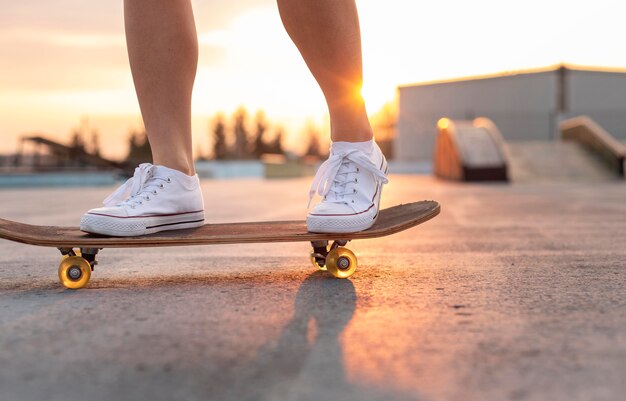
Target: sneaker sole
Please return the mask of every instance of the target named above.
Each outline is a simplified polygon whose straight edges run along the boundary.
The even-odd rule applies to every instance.
[[[92,214],[87,214],[82,217],[80,225],[81,230],[89,233],[103,235],[124,237],[127,236],[140,236],[168,230],[176,230],[200,227],[204,224],[204,211],[183,214],[145,217],[133,217],[125,218]]]
[[[377,209],[373,206],[369,211],[362,213],[353,215],[341,216],[307,216],[307,228],[309,232],[316,233],[346,233],[363,231],[369,228],[375,223],[377,215]]]

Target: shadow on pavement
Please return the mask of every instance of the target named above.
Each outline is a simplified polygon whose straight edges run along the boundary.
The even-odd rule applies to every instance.
[[[79,341],[83,354],[77,363],[74,356],[44,354],[47,366],[70,360],[78,371],[108,369],[116,373],[110,379],[117,391],[138,391],[138,383],[151,390],[154,399],[173,399],[177,388],[184,389],[191,399],[244,400],[329,400],[388,401],[417,399],[415,395],[404,393],[384,383],[373,385],[357,366],[346,366],[346,341],[360,341],[345,334],[359,306],[357,292],[353,281],[333,279],[324,272],[315,272],[302,280],[302,275],[284,276],[288,297],[277,297],[273,299],[294,303],[293,308],[280,308],[281,312],[293,310],[290,320],[278,319],[283,326],[276,330],[254,355],[241,358],[213,359],[212,330],[222,331],[218,337],[231,339],[221,343],[233,347],[232,355],[237,355],[238,341],[233,332],[255,332],[254,320],[234,309],[224,316],[218,307],[208,310],[202,327],[213,327],[204,333],[206,352],[174,341],[180,348],[163,349],[173,344],[168,339],[178,332],[166,324],[174,324],[169,319],[183,303],[185,313],[188,299],[200,301],[224,291],[232,292],[211,305],[228,304],[245,290],[272,278],[274,273],[242,276],[189,276],[107,279],[98,281],[89,291],[70,291],[46,284],[33,288],[14,291],[8,296],[19,301],[19,309],[1,318],[0,323],[25,324],[36,333],[64,333],[72,322],[83,322],[79,330],[96,335],[93,340],[83,334]],[[239,306],[249,311],[261,297],[253,296],[240,301]],[[94,345],[103,338],[121,339],[121,345]],[[272,314],[272,304],[265,303],[258,313]],[[191,289],[191,298],[178,298],[173,294]],[[56,346],[68,349],[64,335],[60,335]],[[62,392],[68,385],[60,379],[54,390]],[[174,364],[172,371],[160,371],[161,364]],[[261,291],[275,291],[280,281],[273,286],[259,287]],[[87,389],[95,383],[90,375],[83,382]],[[160,308],[165,308],[165,314],[145,316]],[[111,331],[104,337],[98,334],[103,325]],[[28,334],[29,341],[38,341],[38,334]],[[292,284],[301,281],[294,298]],[[189,319],[173,319],[189,327]],[[87,321],[84,316],[87,309],[92,315]],[[63,317],[52,325],[49,319]],[[186,341],[183,328],[180,342]],[[104,359],[101,352],[108,352]],[[142,363],[143,370],[136,369]],[[369,350],[360,348],[361,353]],[[379,346],[384,347],[384,339]]]
[[[226,386],[222,394],[216,395],[216,399],[259,400],[416,400],[415,397],[378,388],[371,388],[348,382],[341,338],[343,332],[353,317],[357,306],[357,297],[354,285],[350,280],[329,279],[327,274],[318,271],[306,277],[296,293],[294,315],[284,328],[277,340],[262,347],[252,362],[232,372],[233,381]]]

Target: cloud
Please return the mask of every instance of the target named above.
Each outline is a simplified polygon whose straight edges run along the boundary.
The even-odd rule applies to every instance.
[[[124,40],[123,36],[108,34],[96,34],[82,35],[39,30],[19,30],[5,31],[0,37],[0,86],[5,90],[25,90],[92,89],[103,87],[117,87],[128,84],[124,71],[129,70]]]
[[[123,27],[123,1],[83,0],[22,0],[18,1],[8,0],[0,0],[0,8],[2,12],[0,16],[0,26],[6,29],[16,28],[88,33],[106,33],[119,32]]]
[[[3,91],[20,90],[95,90],[127,87],[131,82],[124,34],[123,1],[87,0],[0,0],[0,87]],[[223,43],[204,39],[217,37],[235,21],[246,10],[259,7],[275,6],[275,0],[233,0],[227,1],[208,0],[193,2],[197,28],[199,32],[211,32],[200,40],[201,65],[208,67],[217,65],[225,59],[229,49]]]
[[[42,30],[49,30],[87,34],[116,34],[123,33],[123,0],[94,0],[0,0],[0,25],[3,29],[18,28]],[[213,30],[225,27],[244,10],[257,7],[275,6],[275,0],[192,0],[197,27],[203,30]]]
[[[78,41],[66,44],[56,44],[44,41],[39,43],[16,41],[7,46],[4,40],[0,40],[0,87],[2,91],[15,90],[36,90],[43,91],[66,90],[94,90],[132,87],[131,74],[125,44],[117,46],[88,46],[87,43],[101,40],[93,38],[83,38]],[[203,46],[201,50],[202,56],[202,65],[208,66],[217,65],[225,56],[226,52],[223,48],[212,46]],[[64,41],[72,38],[63,38]]]
[[[219,30],[227,27],[242,14],[252,9],[273,7],[276,8],[276,0],[192,0],[196,24],[199,31]]]

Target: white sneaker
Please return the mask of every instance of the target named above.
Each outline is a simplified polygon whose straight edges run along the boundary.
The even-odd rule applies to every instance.
[[[321,165],[313,181],[310,192],[310,201],[314,196],[316,191],[323,198],[322,202],[316,205],[307,217],[307,227],[310,232],[325,233],[345,233],[362,231],[372,227],[378,215],[382,186],[387,183],[387,163],[384,156],[378,146],[372,141],[372,152],[365,152],[345,142],[332,143],[330,158]]]
[[[134,176],[103,201],[103,207],[90,210],[81,218],[80,229],[86,232],[114,236],[138,236],[163,231],[198,227],[204,224],[204,208],[198,175],[189,176],[179,171],[165,167],[145,163],[136,168]]]

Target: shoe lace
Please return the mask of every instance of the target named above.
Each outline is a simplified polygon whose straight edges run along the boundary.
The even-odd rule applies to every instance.
[[[171,177],[166,177],[154,176],[155,166],[149,163],[142,163],[136,168],[132,177],[119,187],[103,201],[103,206],[115,206],[128,205],[134,209],[138,204],[142,204],[144,200],[151,201],[150,195],[157,195],[158,189],[162,189],[165,183],[171,182]]]
[[[320,166],[313,180],[309,193],[309,199],[308,208],[317,191],[320,196],[325,197],[332,192],[334,195],[334,199],[329,201],[335,202],[346,203],[341,198],[346,195],[353,193],[355,191],[346,191],[347,184],[353,182],[358,182],[350,178],[351,175],[357,173],[362,169],[373,174],[376,182],[386,184],[388,180],[385,174],[371,160],[366,154],[359,150],[354,149],[345,153],[333,154]],[[350,168],[354,165],[354,169]]]

